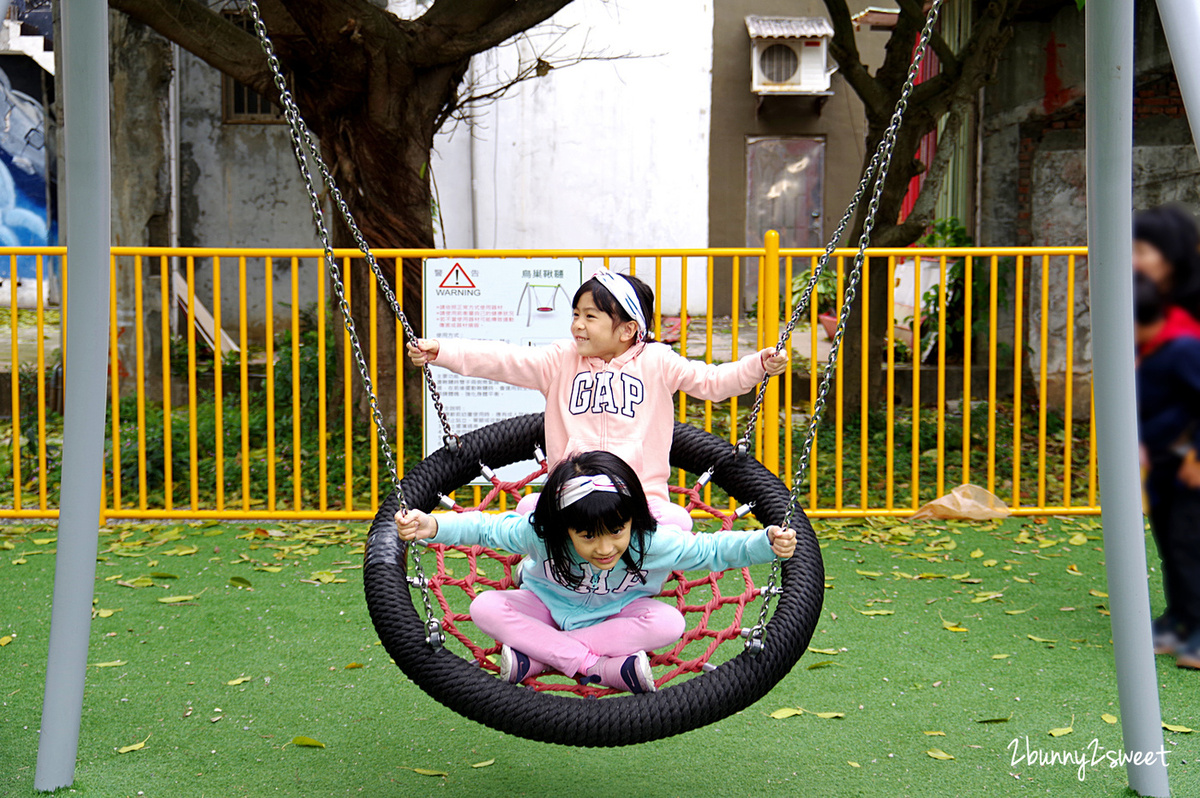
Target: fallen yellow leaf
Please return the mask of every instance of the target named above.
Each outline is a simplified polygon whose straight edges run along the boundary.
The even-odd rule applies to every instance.
[[[1084,575],[1082,573],[1075,564],[1070,564],[1066,569],[1067,573],[1073,575],[1080,576]]]
[[[778,709],[769,714],[772,719],[783,719],[792,717],[803,714],[804,711],[796,708],[786,707],[784,708]]]
[[[983,557],[984,553],[982,549],[978,548],[969,553],[970,558],[975,558],[975,559]]]
[[[844,718],[846,713],[833,711],[829,712],[815,712],[808,710],[804,710],[800,709],[807,714],[811,714],[823,719],[829,719]]]
[[[235,679],[228,681],[226,684],[230,686],[234,686],[239,685],[252,680],[252,677],[242,676]]]
[[[1039,637],[1032,635],[1027,635],[1027,638],[1035,642],[1051,644],[1053,643],[1057,643],[1057,639],[1048,639]]]
[[[355,662],[351,662],[344,667],[344,669],[360,669],[364,667],[361,663]]]
[[[924,731],[923,734],[930,736],[946,736],[946,733],[943,731]]]
[[[112,661],[98,663],[94,663],[93,667],[101,668],[122,666],[128,663],[127,661],[121,660],[116,660]]]
[[[1061,737],[1073,733],[1073,726],[1074,716],[1072,715],[1071,724],[1067,727],[1051,728],[1048,733],[1051,737]]]
[[[1002,653],[997,654],[993,654],[991,658],[995,660],[1005,659],[1010,657],[1010,654]]]
[[[887,610],[856,610],[861,614],[868,616],[880,616],[893,615],[895,611]]]
[[[422,768],[404,768],[420,775],[435,777],[447,777],[448,773],[440,771]]]
[[[831,648],[820,649],[816,648],[809,647],[808,651],[815,653],[823,654],[828,655],[836,655],[840,653],[839,649]]]
[[[860,570],[856,568],[856,573],[860,575],[871,577],[875,577],[882,576],[880,572]]]
[[[998,564],[998,560],[994,559],[987,559],[982,562],[984,567],[993,567]]]
[[[123,754],[139,750],[145,747],[145,745],[148,740],[150,735],[148,735],[143,741],[119,748],[117,753]]]
[[[1108,713],[1104,713],[1100,716],[1102,720],[1109,724],[1116,724],[1118,721],[1118,717]]]
[[[495,764],[495,759],[493,758],[478,763],[472,764],[471,768],[481,768],[489,766]]]
[[[1082,546],[1087,544],[1087,536],[1081,532],[1077,532],[1070,537],[1068,541],[1072,546]]]
[[[855,768],[861,768],[860,764],[854,761],[849,761],[848,759],[847,764]]]
[[[933,748],[926,752],[929,757],[939,760],[953,760],[955,757],[947,753],[938,748]]]
[[[1018,610],[1004,610],[1005,614],[1010,615],[1015,615],[1022,614],[1028,611],[1028,609],[1022,609]]]
[[[170,604],[192,601],[195,599],[195,595],[179,595],[156,599],[159,603]]]
[[[1106,592],[1095,589],[1090,589],[1088,594],[1095,597],[1108,598],[1109,594]]]
[[[6,635],[0,638],[0,647],[6,646],[13,641],[14,637],[10,635]]]
[[[292,744],[299,746],[326,748],[325,744],[312,738],[304,736],[297,736],[292,739]]]
[[[1184,726],[1168,724],[1163,721],[1162,727],[1170,731],[1178,733],[1191,733],[1195,730]]]

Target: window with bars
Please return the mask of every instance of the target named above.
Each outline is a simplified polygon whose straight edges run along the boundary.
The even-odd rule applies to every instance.
[[[222,75],[222,122],[229,124],[247,123],[254,124],[284,123],[284,115],[280,107],[248,86],[227,75]],[[227,19],[247,31],[253,33],[252,18],[246,13],[235,11],[226,11],[225,15]]]

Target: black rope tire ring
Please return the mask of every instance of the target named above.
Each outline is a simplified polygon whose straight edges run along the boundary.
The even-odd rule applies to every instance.
[[[406,546],[397,536],[394,517],[399,502],[394,491],[379,507],[365,548],[363,577],[368,608],[380,641],[402,671],[420,688],[452,711],[502,732],[541,742],[590,747],[623,746],[669,737],[718,721],[751,705],[770,691],[793,667],[807,648],[820,615],[824,591],[824,571],[818,543],[808,518],[798,505],[792,509],[792,525],[798,536],[795,556],[782,562],[781,587],[772,616],[766,626],[765,649],[753,657],[746,650],[714,670],[652,693],[589,699],[555,695],[505,683],[486,670],[442,647],[427,645],[423,620],[413,603],[407,577]],[[480,474],[480,461],[494,468],[527,459],[537,444],[544,448],[543,415],[533,414],[501,421],[462,436],[459,453],[439,449],[408,472],[401,484],[409,506],[431,512],[440,494],[456,490]],[[703,430],[676,422],[670,458],[671,464],[697,474],[720,462],[712,480],[741,503],[753,501],[755,517],[765,525],[779,523],[784,517],[790,493],[780,480],[750,456],[730,458],[731,444]]]

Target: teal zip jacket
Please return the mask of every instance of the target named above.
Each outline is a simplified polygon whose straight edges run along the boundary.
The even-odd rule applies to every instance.
[[[490,514],[479,512],[435,514],[439,529],[432,542],[461,546],[481,545],[527,556],[529,560],[523,564],[521,589],[531,590],[544,602],[560,629],[567,631],[593,625],[619,612],[636,598],[657,596],[671,571],[709,570],[718,571],[772,561],[774,557],[766,530],[734,531],[692,534],[671,526],[660,525],[650,536],[643,563],[644,580],[621,563],[609,571],[596,569],[586,562],[575,561],[584,578],[578,589],[573,590],[557,582],[551,574],[545,546],[536,534],[528,516],[515,513]]]

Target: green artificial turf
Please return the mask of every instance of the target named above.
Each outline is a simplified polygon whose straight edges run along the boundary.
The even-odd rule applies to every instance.
[[[599,750],[553,746],[508,737],[450,713],[407,681],[377,644],[361,592],[362,527],[263,525],[270,538],[248,526],[120,526],[103,530],[76,783],[61,793],[88,796],[613,796],[792,796],[1128,795],[1125,770],[1101,762],[1085,767],[1081,782],[1076,764],[1012,764],[1013,746],[1088,757],[1121,747],[1120,726],[1104,722],[1103,713],[1119,716],[1099,528],[1095,520],[1010,520],[998,524],[818,522],[830,587],[812,647],[837,653],[810,652],[765,699],[741,713],[683,736],[628,748]],[[54,527],[0,526],[0,638],[13,637],[0,653],[0,795],[31,796],[33,788],[53,580]],[[1200,673],[1177,670],[1169,657],[1157,658],[1163,721],[1200,728]],[[1200,795],[1199,732],[1164,732],[1174,796]],[[1162,611],[1158,569],[1149,575],[1153,609]],[[298,734],[323,742],[324,749],[290,744]],[[769,713],[791,706],[807,712],[776,720]],[[187,595],[195,599],[171,604],[159,599]],[[1049,730],[1070,727],[1072,733],[1052,738]],[[117,749],[144,741],[144,747],[122,754]],[[933,748],[954,758],[934,759]]]

